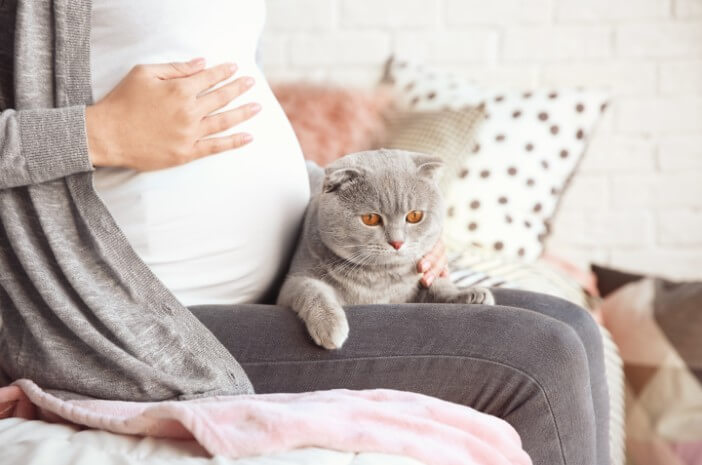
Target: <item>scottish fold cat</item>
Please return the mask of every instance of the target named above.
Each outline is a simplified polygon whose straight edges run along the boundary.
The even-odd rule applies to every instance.
[[[289,271],[277,299],[277,304],[292,308],[304,322],[313,341],[327,349],[341,348],[350,330],[342,306],[362,304],[388,304],[430,302],[437,303],[494,304],[493,294],[487,289],[477,287],[458,289],[448,278],[438,277],[429,289],[419,285],[420,275],[416,269],[418,260],[427,254],[439,239],[442,229],[444,208],[437,181],[442,163],[440,159],[423,154],[383,149],[350,154],[332,163],[325,169],[323,178],[314,191],[306,212],[302,234]]]

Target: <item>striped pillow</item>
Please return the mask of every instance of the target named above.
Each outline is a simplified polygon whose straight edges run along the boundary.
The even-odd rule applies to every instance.
[[[592,309],[593,300],[574,279],[558,271],[545,261],[525,262],[500,255],[476,246],[468,249],[461,254],[449,256],[449,266],[451,270],[451,278],[459,287],[467,287],[476,285],[488,287],[501,287],[525,290],[557,296],[588,309]]]

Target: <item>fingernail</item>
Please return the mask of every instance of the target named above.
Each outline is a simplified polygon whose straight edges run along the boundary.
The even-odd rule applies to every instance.
[[[228,68],[230,72],[234,73],[236,72],[238,68],[236,64],[230,64]]]
[[[245,143],[251,142],[253,138],[250,134],[243,134],[241,137],[242,141]]]
[[[199,57],[190,61],[190,64],[197,66],[204,64],[205,60],[203,57]]]
[[[430,274],[425,275],[424,282],[425,280],[425,284],[427,287],[431,285],[433,282],[435,278],[433,274],[430,273]]]
[[[257,103],[251,103],[253,104],[249,104],[249,111],[252,113],[256,113],[260,111],[261,109],[261,105]]]
[[[430,265],[428,261],[424,260],[422,260],[419,265],[420,271],[423,272],[427,271],[429,269]]]
[[[248,87],[249,87],[253,86],[254,82],[254,79],[251,77],[246,77],[244,80],[244,85]]]

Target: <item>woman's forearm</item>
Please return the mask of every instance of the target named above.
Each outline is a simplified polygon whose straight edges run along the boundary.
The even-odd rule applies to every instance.
[[[22,110],[6,109],[0,113],[0,189],[4,189],[40,183],[93,169],[88,153],[86,135],[84,106],[72,106],[62,108]]]

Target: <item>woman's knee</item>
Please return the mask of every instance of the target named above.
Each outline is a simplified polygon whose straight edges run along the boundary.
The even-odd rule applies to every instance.
[[[602,338],[598,324],[587,310],[571,302],[558,297],[540,293],[509,289],[493,289],[497,305],[502,305],[535,311],[559,320],[571,327],[579,337],[583,345],[587,348],[596,348],[602,346]]]
[[[574,328],[559,321],[544,317],[539,329],[532,334],[537,338],[537,349],[532,353],[533,361],[526,368],[545,385],[551,386],[555,389],[560,390],[564,388],[563,384],[589,385],[589,367],[587,353],[581,337]]]

